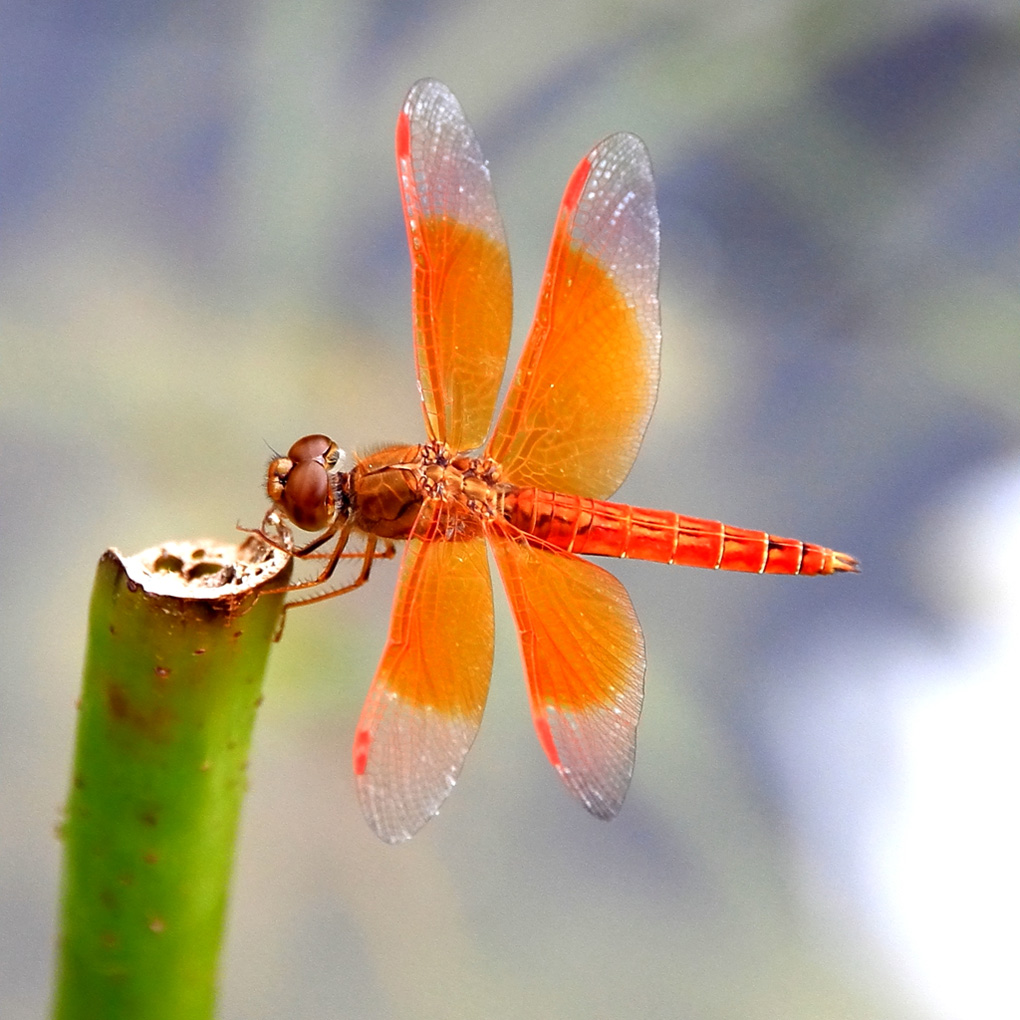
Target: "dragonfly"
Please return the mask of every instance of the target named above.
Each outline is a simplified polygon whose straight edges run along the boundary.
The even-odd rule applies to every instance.
[[[290,608],[347,593],[367,582],[375,559],[394,555],[396,541],[404,542],[388,638],[355,731],[352,761],[360,807],[374,833],[391,844],[409,839],[437,812],[456,782],[481,722],[493,665],[494,615],[489,551],[503,582],[517,630],[533,723],[539,744],[571,794],[599,820],[617,816],[632,778],[646,661],[643,635],[628,593],[618,579],[585,557],[600,556],[769,574],[824,575],[858,570],[855,558],[822,546],[680,514],[608,501],[632,466],[655,403],[659,377],[659,219],[649,153],[635,134],[615,133],[596,145],[572,172],[560,205],[533,323],[498,415],[494,416],[511,338],[512,294],[509,251],[486,160],[456,97],[438,80],[425,79],[411,87],[396,122],[396,159],[412,269],[413,343],[427,441],[358,455],[348,470],[344,452],[325,434],[305,436],[268,466],[267,489],[271,504],[259,533],[299,557],[326,559],[317,576],[290,585],[286,591],[317,590],[291,601]],[[360,557],[358,577],[338,588],[324,588],[342,558]],[[290,526],[318,536],[297,548]],[[347,551],[354,536],[361,536],[363,550]]]

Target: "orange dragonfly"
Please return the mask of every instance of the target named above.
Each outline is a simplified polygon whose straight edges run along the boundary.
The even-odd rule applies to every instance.
[[[533,325],[509,391],[490,431],[508,350],[512,311],[511,270],[504,232],[483,152],[454,95],[438,81],[422,80],[409,91],[396,124],[396,156],[412,265],[414,349],[427,441],[363,455],[344,471],[338,446],[324,435],[305,436],[269,467],[267,489],[273,505],[261,527],[262,535],[299,555],[328,558],[319,576],[290,586],[288,592],[322,585],[345,555],[363,559],[359,577],[339,589],[316,592],[290,605],[314,602],[350,591],[367,581],[374,558],[394,554],[394,540],[405,540],[389,635],[356,730],[353,764],[362,812],[377,835],[392,844],[409,838],[438,810],[454,785],[482,718],[493,661],[493,604],[487,549],[492,551],[515,617],[535,728],[540,744],[570,792],[597,818],[612,819],[622,805],[632,774],[645,668],[644,639],[628,594],[617,578],[581,556],[599,555],[749,572],[815,575],[857,570],[853,557],[820,546],[669,512],[606,502],[628,474],[655,403],[659,373],[659,223],[649,152],[634,134],[613,134],[593,148],[572,173],[560,207]],[[295,550],[288,524],[320,536]],[[365,538],[363,552],[344,552],[355,532]]]

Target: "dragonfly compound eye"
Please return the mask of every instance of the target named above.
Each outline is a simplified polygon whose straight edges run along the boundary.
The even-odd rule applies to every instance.
[[[339,455],[339,451],[336,444],[328,436],[318,434],[303,437],[295,442],[288,452],[288,457],[296,463],[308,461],[317,461],[330,469],[335,466]]]
[[[334,512],[334,497],[328,474],[322,463],[315,459],[293,464],[283,483],[279,503],[291,521],[303,530],[312,532],[324,529],[332,520]]]

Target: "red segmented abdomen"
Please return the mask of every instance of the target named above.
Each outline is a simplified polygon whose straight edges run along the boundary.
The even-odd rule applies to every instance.
[[[573,553],[635,559],[715,569],[762,573],[814,575],[858,570],[854,558],[821,546],[666,511],[643,508],[524,487],[505,494],[504,513],[508,521],[519,530],[557,548]]]

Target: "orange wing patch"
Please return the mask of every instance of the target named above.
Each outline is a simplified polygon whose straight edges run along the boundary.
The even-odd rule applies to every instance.
[[[388,640],[356,729],[353,758],[359,801],[370,826],[385,841],[393,843],[408,839],[438,810],[455,783],[482,718],[492,668],[493,652],[493,616],[491,587],[485,543],[479,539],[451,542],[442,540],[444,513],[426,504],[417,535],[408,540],[403,557]]]
[[[504,371],[510,332],[510,266],[505,246],[479,230],[452,218],[427,217],[417,223],[412,245],[414,321],[416,366],[429,436],[447,442],[455,452],[480,447],[489,428]]]
[[[406,99],[397,123],[396,154],[412,268],[413,315],[417,372],[429,438],[445,441],[456,451],[478,448],[488,431],[505,367],[512,317],[512,292],[509,253],[487,166],[476,138],[454,95],[440,82],[426,79],[415,84]]]
[[[492,529],[490,539],[517,626],[534,724],[540,743],[571,793],[595,816],[607,820],[618,813],[630,784],[636,747],[636,731],[642,703],[645,662],[643,636],[627,592],[617,578],[586,560],[567,554],[536,547],[506,531]]]
[[[568,184],[553,237],[535,318],[523,353],[486,452],[504,467],[504,477],[515,484],[603,498],[613,494],[631,468],[653,408],[658,385],[660,331],[657,293],[659,250],[658,220],[650,161],[642,142],[632,135],[620,134],[606,139],[581,162]]]

